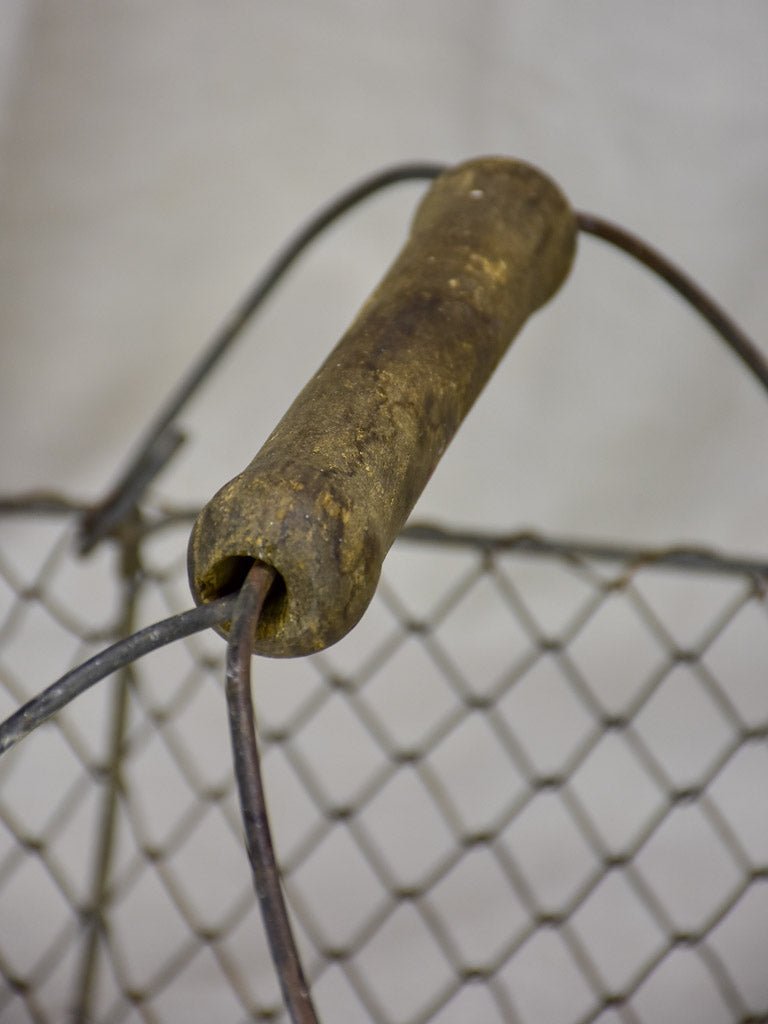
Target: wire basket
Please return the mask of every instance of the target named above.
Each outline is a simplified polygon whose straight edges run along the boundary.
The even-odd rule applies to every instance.
[[[696,550],[642,550],[528,534],[505,536],[412,525],[389,554],[375,599],[359,626],[335,647],[302,660],[258,660],[253,687],[271,817],[298,944],[321,1020],[396,1024],[480,1022],[534,1024],[768,1020],[768,687],[768,563]],[[103,1023],[286,1020],[242,848],[242,830],[228,746],[222,640],[202,633],[160,650],[85,695],[0,761],[0,1019],[14,1023],[77,1020]],[[0,545],[0,719],[10,714],[37,689],[118,637],[189,606],[183,552],[192,514],[145,500],[129,534],[82,560],[73,557],[78,522],[86,508],[49,496],[5,504]]]

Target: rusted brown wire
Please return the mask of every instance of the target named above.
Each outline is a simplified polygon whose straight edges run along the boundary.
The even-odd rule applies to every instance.
[[[251,693],[250,665],[254,635],[265,600],[276,575],[272,568],[256,562],[251,568],[240,590],[232,620],[227,653],[226,688],[233,755],[248,855],[268,941],[287,1009],[294,1024],[317,1024],[317,1018],[297,950],[284,898],[273,845],[262,780]]]
[[[620,249],[658,275],[689,303],[715,330],[732,350],[743,362],[764,388],[768,391],[768,361],[763,353],[721,306],[698,285],[691,277],[653,246],[624,228],[601,217],[582,211],[576,211],[576,218],[579,230],[609,243]]]

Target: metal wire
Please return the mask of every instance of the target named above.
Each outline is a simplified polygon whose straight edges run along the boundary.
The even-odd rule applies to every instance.
[[[275,577],[275,570],[254,562],[239,592],[230,632],[227,657],[227,696],[234,761],[249,860],[273,959],[287,1008],[294,1024],[318,1024],[295,943],[282,890],[279,870],[274,852],[262,781],[251,694],[250,666],[253,640],[263,605]]]
[[[717,332],[761,384],[768,391],[768,360],[758,347],[729,315],[687,274],[673,263],[657,249],[624,228],[594,214],[578,211],[577,222],[581,231],[598,237],[621,249],[665,281],[688,302]]]
[[[154,650],[200,631],[228,622],[233,616],[237,595],[228,595],[148,626],[121,640],[65,674],[0,724],[0,755],[96,683]],[[768,561],[757,558],[736,558],[700,549],[675,547],[657,550],[632,546],[579,541],[573,539],[549,537],[530,531],[506,535],[489,534],[481,541],[476,532],[451,530],[428,524],[410,524],[401,533],[402,540],[420,543],[436,543],[456,547],[481,543],[496,551],[507,550],[530,554],[626,562],[636,569],[644,565],[664,566],[708,573],[745,573],[759,578],[768,576]],[[54,513],[80,508],[79,504],[63,499],[14,499],[5,510]],[[179,516],[182,520],[195,514],[191,512]],[[168,520],[176,521],[177,513]]]
[[[232,617],[237,595],[230,595],[170,617],[139,630],[124,638],[64,675],[0,724],[0,754],[9,749],[21,739],[47,720],[96,683],[154,650],[201,631],[226,622]]]
[[[399,540],[459,547],[469,544],[481,547],[487,545],[489,551],[512,551],[530,555],[626,563],[636,570],[644,566],[653,566],[660,569],[667,567],[689,571],[716,574],[741,573],[759,578],[768,576],[768,560],[757,557],[737,557],[699,547],[673,546],[655,549],[644,546],[579,540],[571,537],[557,537],[530,530],[505,534],[496,532],[480,534],[476,531],[451,529],[428,523],[410,523],[401,532]]]
[[[560,540],[433,529],[416,532],[394,551],[370,615],[350,637],[318,658],[286,665],[263,660],[253,681],[268,794],[292,916],[321,1018],[378,1022],[548,1021],[650,1024],[659,1019],[757,1021],[768,1012],[764,959],[768,842],[764,779],[768,711],[759,667],[768,655],[765,576],[742,572],[713,553],[693,570],[630,546],[612,562],[604,545],[570,551]],[[106,1024],[173,1024],[177,1019],[275,1020],[281,1003],[263,968],[270,954],[253,922],[253,891],[239,872],[243,842],[217,717],[223,662],[184,642],[166,649],[173,662],[142,659],[123,685],[111,759],[86,743],[81,706],[0,760],[0,1019],[57,1023],[67,1003],[69,965],[84,975],[76,952],[86,923],[93,942],[90,994],[77,1001],[84,1019]],[[28,587],[5,570],[2,545],[0,575],[16,596],[0,626],[0,679],[10,689],[30,632],[56,640],[57,578],[66,566],[45,565],[42,585]],[[166,594],[172,575],[145,555],[141,594]],[[71,863],[89,865],[91,844],[98,873],[76,886]],[[35,915],[14,911],[14,893],[23,905],[33,884]],[[82,820],[90,799],[98,824],[97,837]],[[37,813],[41,784],[48,794],[50,815]]]
[[[395,626],[363,658],[347,645],[316,660],[309,695],[262,732],[269,753],[280,751],[311,808],[281,862],[303,939],[315,955],[307,975],[320,987],[337,965],[344,976],[346,1014],[378,1021],[573,1019],[585,1023],[618,1013],[629,1024],[650,1019],[641,1008],[668,961],[687,952],[708,978],[710,1001],[741,1022],[768,1019],[768,997],[723,936],[768,880],[768,852],[762,827],[728,804],[721,792],[743,778],[742,761],[768,737],[768,725],[750,687],[746,698],[718,679],[711,660],[751,611],[760,618],[766,610],[766,561],[684,549],[656,551],[524,534],[491,537],[469,532],[412,527],[403,536],[413,544],[472,554],[475,562],[439,596],[420,608],[408,587],[383,583],[379,603]],[[194,898],[185,897],[175,867],[204,816],[227,798],[227,786],[201,782],[194,764],[209,748],[201,743],[190,761],[171,726],[212,667],[197,655],[193,676],[160,711],[132,668],[122,673],[109,719],[111,738],[106,762],[90,755],[64,715],[60,730],[80,767],[58,810],[42,830],[26,822],[9,789],[0,793],[0,817],[7,827],[11,850],[0,856],[0,895],[25,855],[40,858],[76,923],[46,932],[43,954],[30,969],[14,966],[19,949],[0,943],[0,1009],[21,1005],[35,1023],[61,1016],[45,1009],[45,989],[77,935],[85,935],[73,1005],[77,1020],[91,1020],[99,1000],[98,966],[108,961],[116,994],[99,1019],[117,1023],[134,1011],[146,1022],[178,1018],[157,1007],[201,950],[210,951],[248,1020],[273,1019],[280,1009],[251,985],[252,955],[239,968],[227,945],[249,911],[243,893],[225,918],[206,925]],[[269,571],[259,565],[239,595],[166,619],[108,648],[29,702],[0,727],[0,751],[105,675],[171,639],[232,619],[226,685],[235,767],[253,876],[286,1005],[296,1024],[316,1022],[284,901],[265,806],[250,690],[250,638],[269,585]],[[154,529],[184,517],[162,513],[138,533],[122,532],[151,482],[182,441],[172,422],[266,296],[312,238],[348,208],[391,182],[438,175],[440,165],[400,167],[365,180],[317,215],[280,255],[216,336],[157,418],[116,489],[81,520],[82,551],[109,535],[122,551],[125,597],[121,625],[132,629],[139,588],[164,585],[165,574],[139,570],[139,551]],[[188,932],[188,940],[133,981],[119,945],[126,933],[116,920],[137,880],[156,873]],[[623,603],[633,628],[650,637],[658,658],[640,674],[625,702],[616,708],[584,668],[590,632],[614,599]],[[590,214],[578,213],[579,228],[622,247],[669,282],[709,320],[764,386],[768,386],[766,363],[756,346],[690,279],[644,242]],[[738,582],[691,640],[680,640],[644,587],[645,574],[666,569]],[[471,617],[470,599],[484,586],[499,599],[505,631],[511,622],[524,639],[491,686],[472,679],[454,643]],[[128,777],[131,757],[158,737],[193,802],[162,840],[149,838],[137,788]],[[317,917],[324,895],[307,885],[321,848],[342,830],[351,864],[370,880],[371,906],[347,911],[354,923],[336,938],[331,920]],[[603,742],[618,743],[648,804],[631,833],[619,843],[587,777]],[[703,894],[696,914],[648,861],[654,844],[669,845],[672,824],[694,810],[701,839],[680,861],[715,864],[718,892]],[[85,899],[75,893],[52,850],[91,782],[103,786],[96,853]],[[507,559],[546,557],[584,590],[560,628],[542,626]],[[479,861],[484,867],[469,889],[478,902],[490,876],[499,884],[483,905],[490,924],[499,905],[508,930],[478,953],[445,921],[454,872]],[[511,840],[545,803],[557,807],[565,831],[549,841],[568,847],[569,891],[554,899],[521,846]],[[352,780],[338,781],[338,769],[318,760],[300,741],[339,699],[364,753]],[[0,574],[14,597],[0,636],[10,667],[0,659],[0,676],[16,695],[12,646],[28,609],[39,604],[60,630],[73,627],[48,592],[48,576],[25,588],[0,564]],[[427,836],[430,818],[444,846],[419,873],[398,867],[399,846],[414,839],[375,811],[400,779],[408,794],[397,813],[416,800],[419,839]],[[716,736],[706,755],[695,750],[681,771],[681,746],[657,741],[644,718],[674,718],[682,672],[695,679],[691,716]],[[441,771],[441,751],[472,723],[482,723],[467,772],[476,788],[465,807],[453,791],[458,779]],[[564,699],[569,717],[554,746],[523,698],[537,672],[539,684]],[[546,993],[527,991],[524,968],[537,941],[561,968],[548,987],[568,990],[569,1008],[553,1010]],[[485,778],[472,770],[494,750],[491,761],[517,790],[486,819],[473,814]],[[412,693],[396,714],[401,668],[383,683],[384,670],[414,647],[423,653],[418,684],[436,704],[426,711]],[[59,514],[79,505],[54,494],[0,500],[0,512]],[[629,923],[608,941],[598,927],[602,894],[610,888]],[[369,966],[379,945],[405,969],[388,983]],[[456,1008],[478,980],[488,994],[482,1014]],[[118,821],[126,821],[137,845],[133,861],[123,867]],[[403,918],[409,919],[417,953],[402,955]],[[412,973],[424,988],[399,992]],[[622,945],[648,933],[632,955]],[[746,777],[754,800],[762,799],[751,774]],[[143,723],[132,731],[131,708]]]
[[[276,257],[210,341],[155,417],[146,435],[118,481],[103,502],[87,511],[80,525],[80,548],[85,554],[118,527],[136,506],[146,488],[164,467],[183,441],[183,435],[173,425],[182,410],[208,377],[279,282],[305,249],[330,225],[367,198],[394,184],[419,180],[434,180],[447,166],[437,163],[408,163],[385,169],[361,180],[317,212]],[[762,383],[768,389],[768,364],[759,349],[725,311],[688,276],[657,250],[624,228],[587,212],[576,211],[578,230],[599,237],[622,249],[664,279],[708,321]]]

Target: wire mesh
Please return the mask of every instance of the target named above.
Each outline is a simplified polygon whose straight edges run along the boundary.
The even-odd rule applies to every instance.
[[[296,933],[322,1021],[566,1023],[570,1022],[751,1021],[768,1018],[768,811],[767,566],[696,552],[648,552],[572,544],[528,535],[508,538],[418,528],[395,544],[376,598],[358,627],[334,648],[308,659],[254,663],[254,694],[271,817]],[[11,1021],[171,1022],[285,1020],[243,852],[223,697],[223,640],[204,633],[154,653],[85,695],[0,760],[0,1020]],[[0,550],[0,717],[117,635],[190,605],[182,557],[189,521],[166,509],[149,509],[127,543],[102,546],[85,559],[74,557],[74,514],[32,515],[19,511],[2,519]]]
[[[376,598],[356,630],[330,650],[301,661],[259,661],[253,686],[273,826],[302,959],[322,1019],[399,1024],[480,1020],[532,1024],[768,1021],[768,979],[763,952],[768,936],[767,694],[764,684],[768,563],[694,550],[654,551],[525,535],[502,537],[426,527],[410,527],[389,555]],[[223,642],[199,633],[133,663],[78,699],[0,760],[0,1010],[3,1021],[148,1022],[286,1019],[247,868],[227,734]],[[434,165],[413,165],[368,178],[315,216],[278,257],[179,386],[115,490],[97,507],[46,494],[0,502],[0,721],[49,683],[112,641],[189,606],[183,551],[192,515],[141,498],[182,440],[171,421],[295,257],[332,219],[389,182],[436,176]],[[693,303],[766,387],[768,368],[761,353],[699,288],[645,243],[590,215],[580,214],[580,229],[610,239],[655,270]]]

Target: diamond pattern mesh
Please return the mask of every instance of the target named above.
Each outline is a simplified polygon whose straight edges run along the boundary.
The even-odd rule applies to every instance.
[[[521,1024],[726,1022],[768,1019],[768,685],[768,608],[763,575],[713,560],[673,566],[666,559],[591,555],[582,549],[477,536],[447,538],[424,531],[392,550],[374,603],[358,627],[339,645],[308,660],[254,663],[254,690],[268,799],[297,935],[321,1020],[451,1024],[472,1020]],[[149,656],[86,694],[0,760],[0,1020],[57,1023],[77,1008],[81,1019],[106,1024],[284,1019],[241,840],[223,697],[223,642],[213,634],[192,637]],[[189,606],[182,559],[186,534],[172,525],[146,534],[138,584],[120,576],[120,551],[106,547],[84,561],[73,556],[71,522],[18,515],[4,518],[0,555],[0,717],[123,631]]]

